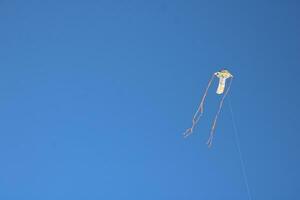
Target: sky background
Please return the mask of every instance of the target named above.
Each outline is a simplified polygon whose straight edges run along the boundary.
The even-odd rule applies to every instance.
[[[45,1],[34,1],[0,0],[0,199],[11,200],[83,200],[121,200],[164,200],[168,199],[209,200],[247,200],[247,194],[234,135],[229,106],[226,100],[218,122],[213,148],[208,149],[206,143],[212,121],[220,99],[215,93],[217,82],[213,84],[207,98],[204,115],[192,136],[187,139],[182,138],[182,132],[191,125],[191,119],[212,73],[226,66],[234,75],[230,96],[253,200],[291,200],[300,199],[299,119],[300,27],[300,2],[295,0],[275,1],[150,0],[146,1],[135,0]]]

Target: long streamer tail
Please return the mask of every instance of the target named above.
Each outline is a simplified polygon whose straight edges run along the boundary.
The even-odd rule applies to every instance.
[[[224,101],[230,89],[233,77],[231,77],[228,87],[220,102],[219,107],[214,119],[212,127],[210,133],[210,135],[207,142],[208,147],[211,147],[212,145],[212,141],[213,141],[215,129],[219,114],[220,114],[223,104]]]
[[[183,134],[183,135],[185,138],[192,134],[195,127],[199,120],[203,114],[204,104],[208,91],[214,78],[215,74],[213,74],[209,81],[205,91],[198,108],[196,112],[193,117],[192,122],[192,126],[186,130]]]

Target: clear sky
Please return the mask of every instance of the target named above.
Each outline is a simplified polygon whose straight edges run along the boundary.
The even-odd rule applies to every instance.
[[[295,0],[275,1],[152,0],[39,1],[0,0],[0,199],[7,200],[100,200],[165,200],[169,199],[208,200],[247,200],[247,193],[234,137],[232,122],[227,100],[220,116],[212,149],[208,149],[205,143],[208,137],[210,128],[220,97],[215,94],[216,81],[212,86],[207,99],[204,115],[192,136],[187,139],[182,139],[182,132],[191,125],[191,118],[196,109],[211,74],[223,67],[227,67],[235,76],[230,95],[253,200],[291,200],[300,199],[299,119],[300,27],[300,2]]]

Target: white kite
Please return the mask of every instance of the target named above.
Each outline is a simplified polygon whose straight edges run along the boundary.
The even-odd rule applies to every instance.
[[[195,127],[199,120],[203,114],[203,110],[204,104],[209,88],[215,77],[219,78],[219,82],[218,87],[216,93],[219,95],[224,94],[220,102],[218,110],[215,116],[207,143],[208,146],[211,147],[214,135],[214,132],[216,125],[217,120],[223,105],[223,102],[225,98],[229,91],[231,84],[233,76],[228,70],[224,69],[221,70],[213,74],[207,86],[198,108],[192,119],[192,126],[189,128],[183,133],[184,137],[187,137],[192,134]],[[227,89],[225,92],[226,81],[228,79],[230,79]]]

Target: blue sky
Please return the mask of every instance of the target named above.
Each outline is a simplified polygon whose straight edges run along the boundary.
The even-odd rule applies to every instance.
[[[216,82],[212,86],[207,99],[204,115],[192,136],[186,140],[180,135],[189,125],[211,74],[223,67],[227,67],[235,76],[230,95],[253,200],[266,200],[299,199],[300,162],[298,154],[300,150],[298,131],[299,127],[299,82],[300,50],[299,1],[178,1],[162,0],[140,1],[135,0],[69,1],[15,1],[1,0],[0,8],[0,198],[7,200],[26,200],[105,199],[109,200],[126,199],[134,200],[197,199],[214,200],[225,199],[238,200],[247,199],[247,192],[243,178],[227,100],[218,121],[213,148],[209,150],[205,144],[220,98],[215,94]]]

